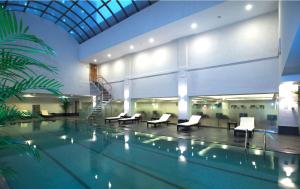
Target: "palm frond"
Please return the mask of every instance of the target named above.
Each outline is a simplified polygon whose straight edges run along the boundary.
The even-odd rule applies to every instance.
[[[1,124],[6,122],[17,118],[21,118],[22,116],[22,112],[18,111],[16,107],[14,106],[11,107],[6,105],[7,104],[0,104],[0,122]]]
[[[34,54],[37,53],[41,53],[45,54],[54,55],[54,53],[53,49],[46,44],[43,40],[39,38],[34,35],[27,34],[28,29],[28,25],[27,27],[23,27],[23,23],[22,20],[18,21],[14,13],[12,13],[1,8],[0,9],[0,26],[1,24],[0,31],[0,48],[5,48],[9,49],[13,51],[21,51]],[[26,45],[20,46],[16,46],[16,44],[12,44],[12,43],[20,41],[27,41],[38,47],[34,48],[31,46]]]
[[[35,75],[35,71],[31,69],[33,68],[31,67],[37,67],[37,68],[46,70],[53,73],[56,73],[56,67],[47,65],[36,59],[26,56],[22,54],[3,51],[0,51],[0,77],[3,79],[19,79],[19,78],[23,79],[31,75]]]
[[[61,95],[60,91],[59,90],[63,85],[58,81],[54,79],[49,79],[45,76],[41,75],[37,75],[39,76],[27,78],[13,84],[15,85],[11,86],[0,86],[0,103],[1,101],[3,102],[9,98],[13,96],[17,97],[24,91],[32,89],[36,89],[45,90],[50,92],[55,95]]]

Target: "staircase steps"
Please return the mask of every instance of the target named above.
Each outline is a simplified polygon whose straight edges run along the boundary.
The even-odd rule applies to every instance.
[[[112,99],[112,95],[111,94],[112,88],[111,86],[103,77],[99,76],[97,77],[97,81],[91,81],[91,82],[96,89],[97,89],[99,93],[97,95],[97,101],[96,105],[88,117],[88,119],[95,119],[103,117],[103,111],[105,107],[106,106],[110,103]]]

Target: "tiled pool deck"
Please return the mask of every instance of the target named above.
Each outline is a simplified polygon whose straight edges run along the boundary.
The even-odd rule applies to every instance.
[[[244,137],[235,137],[232,130],[225,129],[227,128],[207,127],[203,126],[199,128],[194,127],[189,131],[185,131],[177,132],[176,125],[164,125],[157,127],[151,127],[147,128],[146,123],[144,122],[137,124],[126,124],[119,126],[116,122],[114,123],[107,124],[104,126],[108,127],[132,129],[135,131],[148,133],[158,135],[170,136],[180,138],[193,139],[198,140],[202,140],[211,142],[224,143],[231,145],[240,146],[244,146]],[[266,150],[278,151],[288,153],[300,154],[300,136],[283,135],[279,135],[275,133],[266,133]],[[250,138],[249,141],[250,147],[254,147],[264,149],[264,132],[255,132],[253,138]],[[100,121],[94,123],[100,126],[104,124]]]

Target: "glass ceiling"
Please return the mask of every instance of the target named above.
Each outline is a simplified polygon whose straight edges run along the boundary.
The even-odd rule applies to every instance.
[[[7,10],[25,12],[34,14],[51,21],[62,27],[68,32],[80,43],[85,41],[100,33],[125,19],[137,12],[157,2],[152,0],[145,0],[141,1],[133,0],[92,0],[88,1],[78,0],[59,0],[55,1],[39,0],[41,1],[33,0],[27,1],[21,0],[17,1],[5,0],[0,0],[0,6],[5,8]]]

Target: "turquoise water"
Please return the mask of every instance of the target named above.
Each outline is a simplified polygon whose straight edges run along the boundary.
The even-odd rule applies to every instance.
[[[252,149],[246,151],[242,148],[214,143],[208,143],[204,141],[187,140],[136,132],[130,130],[114,129],[91,124],[87,122],[71,121],[57,121],[53,122],[44,122],[24,123],[8,127],[0,128],[1,134],[11,135],[37,148],[41,156],[39,161],[25,154],[0,151],[0,163],[11,166],[17,173],[16,178],[7,180],[10,189],[65,189],[114,188],[127,189],[139,188],[148,189],[161,188],[165,189],[172,188],[222,189],[293,188],[298,188],[300,183],[299,172],[299,156],[289,154],[270,152]]]

